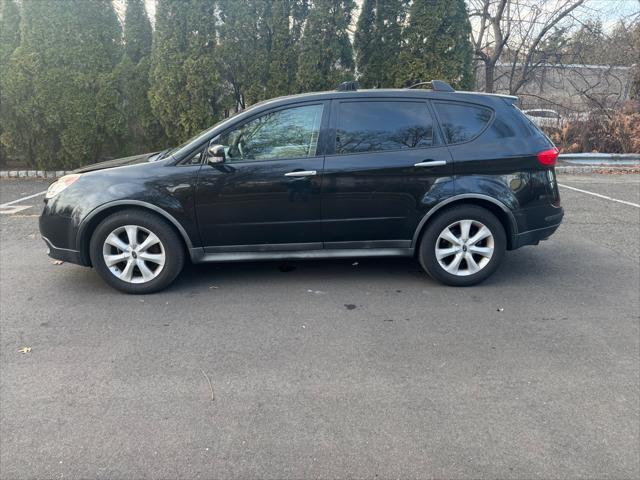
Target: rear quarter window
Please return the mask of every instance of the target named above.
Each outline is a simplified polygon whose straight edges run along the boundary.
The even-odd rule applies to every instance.
[[[434,106],[436,110],[445,139],[448,144],[463,143],[471,140],[478,136],[485,128],[491,120],[493,113],[491,109],[475,105],[459,103],[443,102],[434,102]]]

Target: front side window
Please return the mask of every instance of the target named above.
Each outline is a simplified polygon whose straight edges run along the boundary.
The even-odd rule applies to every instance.
[[[478,106],[463,104],[440,102],[435,102],[435,108],[439,117],[444,135],[448,144],[465,142],[472,139],[482,131],[491,119],[492,113],[490,109]]]
[[[317,146],[323,109],[323,105],[309,105],[281,110],[266,114],[222,135],[218,142],[225,146],[225,158],[230,161],[282,159],[312,157],[316,155]]]
[[[341,154],[394,150],[428,147],[433,145],[433,121],[424,102],[376,101],[370,102],[341,102],[339,106],[336,139],[336,153]]]

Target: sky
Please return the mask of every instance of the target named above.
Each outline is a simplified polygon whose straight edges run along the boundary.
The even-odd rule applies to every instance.
[[[605,30],[613,27],[619,20],[628,18],[634,15],[638,15],[640,11],[640,0],[586,0],[587,7],[601,19]],[[145,5],[148,13],[153,20],[155,15],[155,4],[156,0],[145,0]],[[116,5],[123,3],[125,0],[113,0]],[[364,0],[355,0],[359,8]],[[593,18],[593,14],[586,13],[585,17]]]

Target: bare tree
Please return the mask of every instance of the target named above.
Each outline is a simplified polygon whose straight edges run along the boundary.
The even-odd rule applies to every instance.
[[[538,67],[546,61],[544,57],[539,55],[539,49],[547,37],[558,27],[577,22],[574,15],[586,0],[469,0],[470,16],[473,26],[472,39],[477,57],[484,65],[484,89],[488,92],[495,91],[496,67],[498,63],[509,63],[509,94],[516,94],[533,76]]]

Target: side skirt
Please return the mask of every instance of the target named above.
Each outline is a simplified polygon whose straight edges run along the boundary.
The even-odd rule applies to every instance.
[[[301,251],[270,251],[205,253],[202,248],[195,248],[190,250],[191,258],[193,263],[248,261],[271,260],[317,259],[336,258],[369,257],[412,256],[415,251],[411,248],[377,248],[363,249],[359,248],[353,249],[325,249]]]

